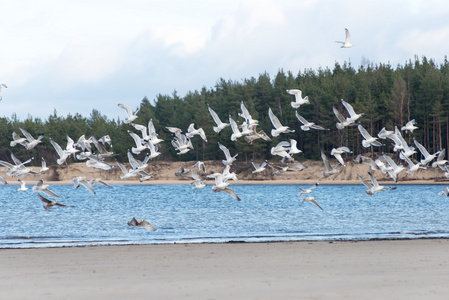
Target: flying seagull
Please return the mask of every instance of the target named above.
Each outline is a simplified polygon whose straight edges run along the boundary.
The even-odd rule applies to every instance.
[[[345,30],[345,40],[344,42],[340,41],[336,41],[337,43],[341,43],[342,44],[341,48],[349,48],[353,46],[350,42],[350,34],[348,29],[346,27]]]
[[[1,92],[2,88],[7,88],[7,86],[6,85],[2,83],[1,85],[0,83],[0,102],[2,100],[2,96]]]

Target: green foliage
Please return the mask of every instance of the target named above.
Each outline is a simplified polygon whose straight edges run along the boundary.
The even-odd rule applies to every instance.
[[[219,79],[213,88],[190,92],[181,98],[174,90],[173,95],[159,95],[151,101],[145,97],[141,102],[135,123],[147,126],[151,119],[158,134],[165,141],[160,144],[161,160],[205,160],[224,159],[217,146],[218,141],[228,147],[232,153],[239,153],[239,159],[254,160],[271,159],[270,148],[282,140],[298,140],[298,148],[305,152],[298,157],[318,160],[320,150],[330,151],[333,147],[347,146],[357,154],[370,150],[361,147],[361,138],[356,126],[338,131],[335,126],[337,120],[332,111],[333,106],[346,115],[340,99],[344,99],[354,107],[355,111],[364,113],[359,122],[375,136],[383,126],[392,131],[395,126],[402,127],[409,119],[416,119],[419,128],[414,135],[430,152],[449,147],[449,63],[446,58],[441,66],[424,57],[420,60],[416,57],[403,65],[393,68],[388,64],[367,64],[356,69],[346,62],[342,65],[336,63],[332,69],[305,70],[294,75],[280,69],[272,81],[268,73],[262,73],[256,78],[245,79],[241,82]],[[61,117],[56,111],[45,120],[29,117],[22,122],[14,115],[10,118],[0,118],[0,159],[10,161],[10,153],[14,152],[20,159],[45,157],[50,162],[55,161],[56,155],[47,138],[52,138],[64,148],[68,135],[76,141],[83,134],[88,138],[92,135],[98,138],[110,134],[117,159],[126,161],[126,154],[135,141],[128,135],[128,130],[138,133],[133,127],[119,120],[109,119],[96,109],[86,118],[78,114]],[[267,114],[270,107],[283,124],[296,131],[276,138],[271,142],[258,140],[249,145],[243,137],[234,142],[230,142],[231,128],[226,128],[218,134],[211,129],[215,125],[207,108],[207,104],[217,113],[223,122],[229,122],[229,116],[241,124],[243,120],[239,115],[242,102],[254,118],[259,121],[258,130],[263,130],[270,135],[272,126]],[[204,128],[208,140],[207,144],[197,135],[192,140],[195,149],[183,155],[177,155],[171,144],[172,136],[165,126],[178,127],[186,133],[188,126],[193,123],[196,128]],[[286,89],[302,89],[303,96],[308,96],[311,104],[303,105],[296,111],[308,120],[330,130],[303,132],[290,102],[294,101],[294,97],[286,93]],[[20,133],[19,127],[26,129],[35,137],[45,133],[44,142],[30,152],[18,144],[14,149],[9,146],[13,131]],[[391,151],[391,145],[387,146],[374,151]],[[411,135],[407,134],[405,138],[411,140]]]

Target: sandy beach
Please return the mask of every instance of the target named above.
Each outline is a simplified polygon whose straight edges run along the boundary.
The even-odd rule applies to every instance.
[[[298,242],[264,243],[188,244],[83,247],[27,249],[0,249],[0,299],[129,299],[133,297],[144,297],[148,299],[447,299],[449,292],[447,281],[449,273],[449,239],[419,239],[415,240],[387,240],[348,242]]]

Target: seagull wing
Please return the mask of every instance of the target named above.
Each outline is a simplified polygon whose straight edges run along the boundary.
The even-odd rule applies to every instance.
[[[271,109],[270,107],[269,109],[269,117],[271,121],[273,126],[277,129],[281,127],[282,127],[282,125],[279,120],[274,114]]]
[[[372,137],[364,127],[360,124],[358,126],[359,131],[364,138],[367,139],[371,139]]]
[[[353,105],[351,105],[347,102],[342,99],[341,100],[341,101],[343,105],[346,109],[352,118],[356,114],[352,106]]]
[[[223,189],[223,191],[231,196],[238,201],[240,201],[241,200],[234,190],[230,188],[226,187],[228,188]]]

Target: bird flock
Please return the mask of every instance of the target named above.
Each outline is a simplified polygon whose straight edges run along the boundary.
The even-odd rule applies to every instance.
[[[361,143],[364,148],[383,147],[388,139],[394,144],[393,151],[398,154],[399,164],[386,153],[374,160],[368,156],[359,155],[354,159],[355,163],[370,165],[370,170],[367,174],[369,181],[357,173],[357,177],[366,188],[365,192],[369,195],[397,188],[380,186],[374,175],[377,170],[389,175],[396,184],[402,171],[410,174],[429,167],[441,169],[449,179],[448,161],[444,159],[445,149],[430,154],[413,136],[413,131],[419,129],[415,120],[411,120],[399,129],[397,125],[389,130],[383,127],[375,137],[358,122],[365,113],[356,113],[351,104],[341,99],[345,111],[341,112],[334,106],[333,111],[337,120],[335,127],[339,131],[355,125],[363,138]],[[126,104],[117,104],[127,114],[123,122],[130,126],[128,133],[135,143],[127,152],[129,169],[116,160],[114,165],[105,160],[114,156],[111,138],[106,135],[97,140],[93,135],[87,139],[84,134],[75,142],[69,135],[64,149],[55,140],[48,138],[58,156],[56,163],[60,165],[65,164],[69,157],[86,162],[86,166],[110,171],[117,166],[123,174],[119,178],[123,180],[137,176],[141,182],[153,178],[146,170],[149,161],[160,156],[159,145],[163,140],[159,138],[151,118],[146,126],[136,123],[138,110],[134,111]],[[208,104],[208,110],[215,124],[212,129],[218,135],[227,127],[231,128],[230,142],[234,142],[242,138],[250,144],[259,139],[272,143],[272,138],[285,137],[297,130],[282,123],[270,107],[267,112],[272,125],[271,137],[263,130],[257,129],[259,121],[254,119],[242,101],[238,115],[242,120],[234,119],[230,114],[224,123],[215,111]],[[238,181],[236,173],[231,170],[233,163],[237,160],[238,154],[230,152],[225,145],[218,143],[218,147],[223,153],[223,171],[207,174],[205,162],[199,161],[189,168],[183,166],[174,174],[178,177],[192,178],[192,188],[196,190],[206,188],[208,179],[214,182],[211,189],[214,193],[223,192],[240,201],[241,199],[230,186],[230,181]],[[302,153],[296,140],[288,138],[272,146],[270,152],[273,157],[280,157],[279,164],[272,164],[266,160],[261,163],[251,161],[252,173],[256,174],[271,169],[274,175],[280,176],[286,172],[299,172],[307,167],[295,159],[295,155]],[[182,155],[193,149],[192,139],[199,137],[204,143],[208,142],[204,128],[196,128],[193,122],[185,131],[179,128],[168,126],[164,127],[172,134],[171,146],[177,151],[177,155]],[[18,192],[25,192],[29,189],[22,178],[26,175],[38,176],[48,171],[47,163],[42,157],[40,170],[36,171],[27,166],[34,158],[22,162],[11,153],[11,162],[0,160],[0,164],[8,168],[7,176],[20,178]],[[301,114],[301,106],[314,104],[298,89],[289,89],[285,92],[295,97],[290,105],[295,111],[295,116],[301,124],[299,128],[306,133],[315,130],[323,131],[330,130],[307,120]],[[339,173],[340,169],[346,167],[344,156],[353,153],[346,145],[339,145],[331,150],[330,155],[337,160],[338,164],[332,166],[325,152],[321,151],[324,168],[323,174],[325,178]],[[32,189],[43,203],[46,210],[50,210],[53,206],[68,207],[55,200],[60,197],[40,178]],[[20,144],[27,150],[31,150],[43,142],[44,135],[35,138],[23,128],[19,128],[22,135],[14,131],[9,145],[13,148]],[[113,188],[100,178],[87,178],[79,175],[71,180],[75,188],[82,186],[95,195],[93,185],[98,184]],[[157,230],[145,220],[133,218],[127,225],[142,227],[152,231]],[[345,42],[341,42],[343,48],[353,47],[350,41],[350,32],[345,28]],[[320,185],[317,183],[309,188],[300,188],[299,195],[307,195]],[[314,196],[307,196],[299,201],[312,203],[322,210]],[[414,147],[407,144],[402,132],[413,139]],[[423,158],[416,163],[411,157],[419,152]],[[445,188],[439,195],[449,196],[449,188]],[[145,153],[145,158],[141,161],[133,156]],[[2,88],[7,88],[6,84],[0,84],[0,102],[2,98]],[[0,183],[7,185],[7,181],[0,177]],[[409,166],[408,170],[402,163],[403,160]]]

